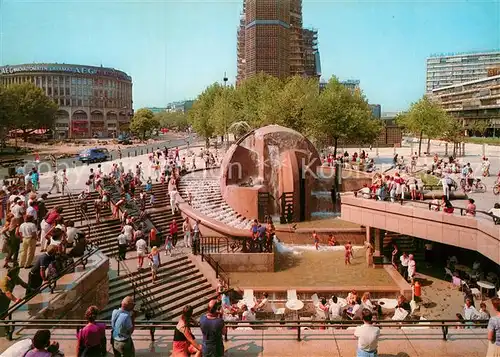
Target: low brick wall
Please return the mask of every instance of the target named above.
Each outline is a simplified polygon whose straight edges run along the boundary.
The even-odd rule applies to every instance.
[[[224,271],[229,272],[274,272],[274,253],[213,253],[215,254],[210,254],[220,265]]]
[[[99,251],[89,258],[89,262],[84,271],[66,275],[60,280],[71,281],[66,285],[64,290],[54,294],[52,299],[48,301],[48,305],[35,314],[31,319],[83,319],[86,310],[90,305],[95,305],[99,308],[103,308],[107,305],[109,298],[109,280],[108,276],[109,266],[109,258]],[[58,284],[61,289],[63,284]],[[77,268],[82,270],[82,267]]]
[[[363,245],[366,238],[366,233],[364,228],[347,228],[341,229],[339,228],[335,229],[321,228],[316,230],[320,240],[320,244],[327,245],[328,243],[328,236],[331,232],[341,246],[349,241],[355,245]],[[292,232],[285,230],[277,230],[276,234],[281,242],[289,244],[313,244],[312,235],[313,229],[298,229]]]

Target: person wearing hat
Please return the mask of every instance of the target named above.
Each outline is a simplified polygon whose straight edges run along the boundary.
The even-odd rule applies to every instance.
[[[11,301],[15,303],[19,302],[22,299],[14,297],[13,291],[16,285],[20,285],[27,289],[27,285],[19,276],[20,268],[16,266],[9,269],[7,275],[0,279],[0,314],[5,313],[8,309]]]

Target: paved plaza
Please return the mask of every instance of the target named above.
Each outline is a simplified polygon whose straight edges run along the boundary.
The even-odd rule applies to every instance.
[[[228,340],[225,344],[226,356],[243,357],[307,357],[311,356],[324,357],[355,357],[356,343],[352,329],[343,330],[331,329],[322,330],[316,329],[302,331],[302,341],[297,341],[297,330],[278,330],[229,330],[228,335]],[[386,328],[382,330],[379,345],[379,357],[483,357],[487,351],[486,330],[482,329],[450,329],[449,341],[443,341],[440,329],[403,329]],[[165,357],[170,355],[174,333],[170,331],[159,331],[155,333],[156,341],[151,344],[148,330],[138,330],[133,333],[137,357]],[[75,331],[54,329],[52,339],[60,343],[60,347],[67,357],[76,357],[74,350]],[[0,341],[0,351],[13,343],[3,338]],[[18,338],[30,337],[35,331],[22,331]],[[201,341],[201,332],[197,329],[192,329],[197,341]],[[110,335],[108,331],[107,337],[109,342]],[[108,356],[112,355],[109,348]]]

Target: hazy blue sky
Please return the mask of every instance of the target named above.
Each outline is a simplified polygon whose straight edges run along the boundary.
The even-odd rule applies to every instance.
[[[241,1],[138,0],[134,1],[114,0],[0,0],[0,65],[36,62],[52,62],[110,66],[126,71],[134,78],[134,107],[149,106],[163,106],[171,101],[195,97],[206,86],[215,81],[220,81],[225,70],[232,83],[236,78],[236,37]],[[384,112],[403,109],[423,94],[425,85],[425,60],[430,53],[496,49],[500,48],[500,0],[480,1],[321,1],[303,0],[304,25],[318,29],[323,78],[328,79],[333,73],[341,79],[359,79],[363,90],[371,103],[380,103]]]

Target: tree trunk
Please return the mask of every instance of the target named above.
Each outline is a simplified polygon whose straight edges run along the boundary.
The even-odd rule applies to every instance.
[[[24,130],[23,131],[23,139],[25,143],[28,141],[28,131]]]
[[[430,143],[431,139],[429,138],[428,137],[427,148],[427,155],[431,154],[430,153]]]
[[[419,143],[418,154],[419,158],[421,154],[421,152],[422,140],[423,132],[422,130],[420,133]]]
[[[335,137],[334,140],[334,150],[333,155],[334,159],[336,157],[337,149],[338,142],[338,138]]]
[[[143,130],[143,141],[147,140],[146,139],[146,130]]]
[[[456,157],[457,143],[453,143],[453,157]]]
[[[210,147],[210,144],[209,137],[206,137],[206,142],[205,140],[206,148],[207,149],[211,148]]]

